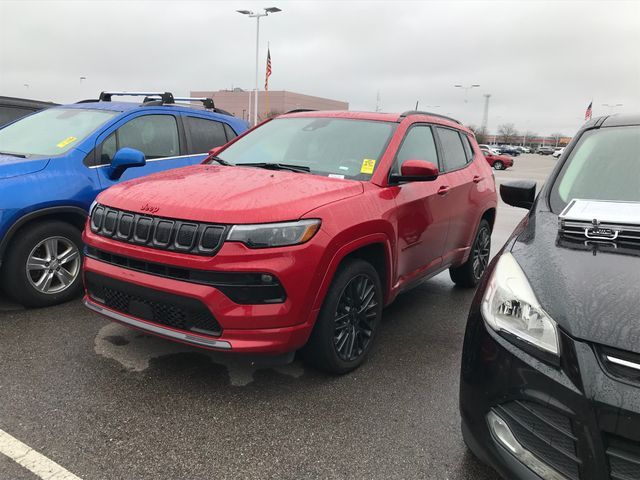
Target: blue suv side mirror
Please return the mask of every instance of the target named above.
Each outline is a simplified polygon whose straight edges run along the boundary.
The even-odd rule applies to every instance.
[[[116,180],[120,178],[126,169],[133,167],[141,167],[146,165],[146,161],[144,153],[133,148],[123,147],[115,153],[108,171],[108,177],[112,180]]]

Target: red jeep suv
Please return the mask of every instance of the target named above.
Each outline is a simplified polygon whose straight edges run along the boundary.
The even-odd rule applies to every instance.
[[[252,354],[291,354],[300,348],[306,361],[325,371],[345,373],[360,365],[370,350],[384,309],[403,290],[448,268],[455,284],[475,287],[487,266],[497,201],[493,175],[471,132],[457,121],[434,114],[412,111],[401,114],[341,112],[292,112],[268,121],[214,152],[203,164],[162,173],[114,186],[98,196],[83,237],[87,245],[84,269],[87,307],[121,323],[169,339],[209,349]]]

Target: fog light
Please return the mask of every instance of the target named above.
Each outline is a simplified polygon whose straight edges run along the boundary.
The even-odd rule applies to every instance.
[[[521,462],[529,468],[535,473],[546,480],[567,480],[567,478],[540,460],[522,446],[513,434],[506,421],[494,412],[490,411],[487,416],[487,421],[491,432],[495,439]]]
[[[261,278],[262,283],[266,284],[270,284],[273,282],[274,278],[272,275],[267,274],[263,274],[262,273]]]

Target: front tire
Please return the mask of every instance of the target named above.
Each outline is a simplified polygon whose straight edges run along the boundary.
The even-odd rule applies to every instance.
[[[460,266],[450,268],[450,276],[452,280],[456,285],[467,288],[475,288],[480,281],[487,267],[490,258],[491,236],[491,228],[489,223],[486,219],[482,219],[479,226],[468,260]]]
[[[81,273],[82,257],[81,259],[82,242],[79,230],[69,223],[53,220],[48,220],[26,227],[15,235],[8,248],[0,276],[6,294],[13,300],[27,307],[43,307],[62,303],[80,295],[82,286]]]
[[[504,169],[504,165],[502,161],[496,161],[493,166],[494,169],[497,170],[502,170]]]
[[[359,259],[349,259],[340,267],[329,289],[308,343],[301,352],[305,361],[320,370],[336,374],[345,374],[359,367],[364,361],[371,348],[382,314],[382,288],[378,273],[370,263]]]

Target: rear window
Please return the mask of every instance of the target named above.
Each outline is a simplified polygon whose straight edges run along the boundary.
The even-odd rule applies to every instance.
[[[568,157],[555,181],[550,194],[551,209],[559,214],[572,199],[625,201],[640,202],[640,126],[628,126],[626,127],[608,127],[584,132]]]
[[[214,147],[222,145],[228,141],[223,123],[217,121],[188,116],[185,119],[190,138],[190,153],[194,154],[207,152]]]
[[[444,160],[445,171],[451,171],[462,167],[466,165],[467,159],[463,145],[458,131],[452,129],[437,127],[438,136],[442,145]]]

